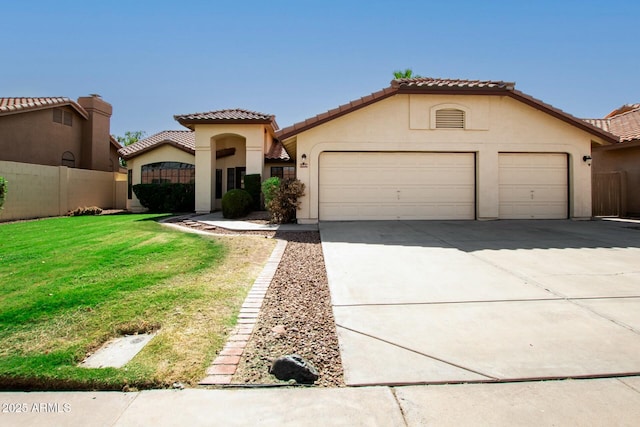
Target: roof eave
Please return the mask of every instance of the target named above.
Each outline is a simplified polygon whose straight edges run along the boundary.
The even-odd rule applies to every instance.
[[[275,133],[275,137],[281,142],[312,128],[365,107],[374,103],[392,96],[398,93],[397,89],[389,87],[381,90],[372,94],[333,109],[283,129]]]
[[[195,155],[195,149],[191,149],[183,145],[179,144],[174,141],[170,140],[164,140],[155,144],[139,149],[134,152],[129,154],[124,154],[120,152],[128,147],[121,148],[118,153],[123,159],[128,160],[155,149],[161,146],[165,145],[169,145],[188,153]]]
[[[60,107],[69,106],[73,109],[82,117],[86,120],[89,118],[88,114],[84,108],[75,102],[71,100],[66,102],[42,105],[24,108],[18,108],[12,109],[8,111],[0,111],[0,116],[4,116],[37,111]]]
[[[185,119],[178,116],[174,116],[174,119],[180,124],[186,127],[191,130],[195,130],[194,126],[198,125],[213,124],[222,124],[226,125],[241,124],[249,124],[270,125],[275,133],[278,128],[278,126],[274,119],[227,119]]]
[[[607,142],[614,144],[619,142],[619,138],[613,134],[584,121],[563,111],[530,96],[518,90],[514,90],[506,92],[507,95],[523,103],[539,110],[578,128],[601,138]]]
[[[595,151],[604,151],[617,150],[631,148],[640,147],[640,139],[636,139],[632,140],[624,141],[614,144],[606,145],[595,147],[594,148]]]

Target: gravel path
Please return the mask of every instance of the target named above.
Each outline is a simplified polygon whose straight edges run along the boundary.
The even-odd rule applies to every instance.
[[[268,238],[278,238],[288,242],[282,259],[266,295],[253,333],[244,352],[232,382],[236,384],[279,384],[284,383],[268,373],[272,361],[278,357],[289,354],[298,354],[313,364],[319,372],[319,378],[315,384],[323,387],[337,387],[344,386],[343,373],[334,318],[331,306],[329,290],[319,232],[281,232],[261,231],[239,232],[195,222],[186,217],[178,217],[171,222],[215,234],[244,234],[263,235]]]

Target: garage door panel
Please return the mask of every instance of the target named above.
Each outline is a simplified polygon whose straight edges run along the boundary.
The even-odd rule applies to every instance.
[[[328,188],[324,187],[320,192],[320,198],[325,203],[338,203],[348,199],[353,202],[364,203],[377,199],[382,200],[392,201],[397,199],[397,192],[394,188],[384,187],[372,187],[368,188],[352,187],[332,187]]]
[[[503,219],[563,219],[568,217],[568,196],[567,155],[562,153],[500,153],[499,158],[499,217]]]
[[[323,153],[320,158],[320,187],[319,198],[320,220],[429,219],[475,219],[475,156],[471,153],[349,153]]]

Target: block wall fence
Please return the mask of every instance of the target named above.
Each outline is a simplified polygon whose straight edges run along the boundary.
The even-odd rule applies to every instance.
[[[127,175],[119,172],[107,172],[70,168],[63,166],[47,166],[14,162],[0,161],[0,173],[8,182],[8,190],[4,205],[4,209],[0,210],[0,222],[14,220],[38,218],[65,215],[70,211],[79,207],[92,206],[97,206],[103,209],[125,209],[127,194]]]

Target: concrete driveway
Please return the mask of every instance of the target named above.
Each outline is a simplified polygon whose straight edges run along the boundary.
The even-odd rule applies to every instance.
[[[539,221],[444,221],[336,222],[320,223],[320,229],[346,381],[350,385],[442,383],[612,376],[640,373],[640,223],[606,221]]]

